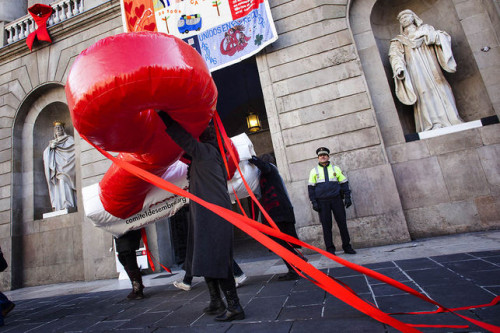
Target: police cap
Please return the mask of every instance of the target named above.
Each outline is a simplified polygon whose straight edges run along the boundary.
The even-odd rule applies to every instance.
[[[324,154],[330,155],[328,154],[330,154],[330,150],[328,148],[324,147],[321,147],[316,150],[317,157],[318,156]]]

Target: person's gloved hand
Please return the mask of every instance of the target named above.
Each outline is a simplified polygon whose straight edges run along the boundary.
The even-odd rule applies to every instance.
[[[348,196],[347,195],[344,199],[344,203],[346,208],[350,207],[352,204],[351,198]]]
[[[319,211],[319,206],[317,202],[315,201],[312,202],[313,210],[317,212]]]
[[[174,123],[174,120],[165,112],[160,110],[158,113],[158,114],[162,120],[165,125],[165,126],[169,127],[170,126]]]

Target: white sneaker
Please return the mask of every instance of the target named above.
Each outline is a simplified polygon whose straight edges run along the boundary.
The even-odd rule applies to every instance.
[[[243,272],[243,274],[237,277],[235,277],[235,282],[236,288],[237,288],[242,285],[247,278],[247,277]]]
[[[191,289],[191,285],[187,284],[182,281],[174,281],[173,284],[176,288],[186,291],[190,291]]]

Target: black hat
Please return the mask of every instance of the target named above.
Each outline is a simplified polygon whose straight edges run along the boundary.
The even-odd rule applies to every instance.
[[[321,147],[316,150],[316,154],[319,156],[320,155],[325,154],[329,155],[330,154],[330,150],[328,148],[324,147]]]

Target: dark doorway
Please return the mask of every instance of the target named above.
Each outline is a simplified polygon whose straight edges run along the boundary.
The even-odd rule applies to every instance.
[[[251,57],[240,62],[212,73],[213,78],[217,86],[219,95],[217,105],[217,110],[229,137],[246,132],[253,144],[257,155],[265,153],[274,153],[268,123],[260,79],[255,57]],[[265,255],[269,252],[251,237],[237,228],[234,229],[235,241],[235,259],[240,260]],[[246,117],[250,111],[258,114],[263,129],[254,133],[249,133],[247,128]],[[251,199],[242,199],[242,205],[248,216],[252,216]],[[240,212],[239,206],[235,203],[233,210]]]
[[[260,117],[263,130],[268,128],[267,118],[261,86],[255,58],[251,57],[240,62],[212,73],[212,75],[218,89],[218,94],[217,110],[223,122],[225,128],[229,136],[237,135],[247,131],[246,118],[249,111],[253,111]]]

